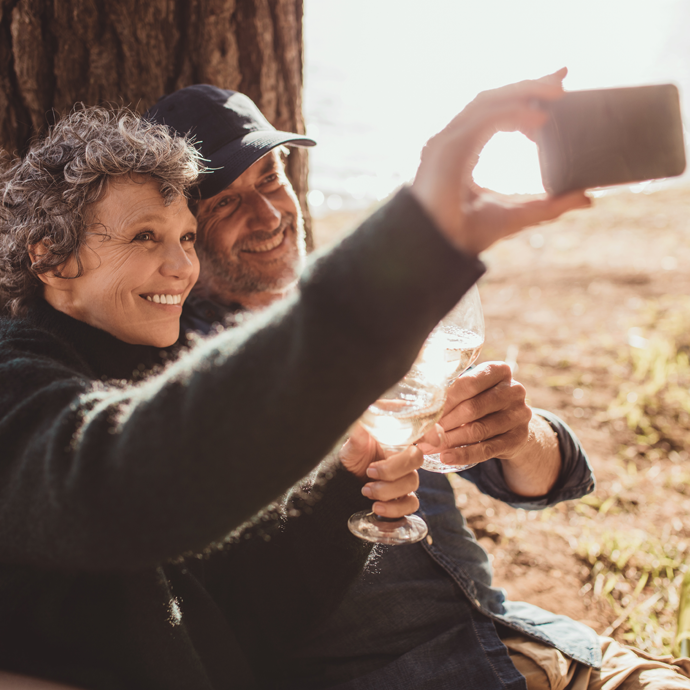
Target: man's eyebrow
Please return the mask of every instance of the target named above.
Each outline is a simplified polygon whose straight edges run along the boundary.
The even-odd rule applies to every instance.
[[[275,156],[271,153],[266,155],[262,166],[261,167],[261,174],[268,172],[273,169],[277,168],[279,163]]]

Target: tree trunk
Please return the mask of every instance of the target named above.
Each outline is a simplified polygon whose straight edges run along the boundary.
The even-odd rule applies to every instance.
[[[0,146],[15,156],[24,153],[32,137],[79,101],[89,104],[124,104],[142,113],[161,96],[193,83],[207,83],[247,93],[277,128],[304,134],[302,111],[302,0],[0,0]],[[288,172],[305,212],[309,247],[312,243],[306,204],[307,178],[307,157],[305,149],[294,148],[288,162]]]

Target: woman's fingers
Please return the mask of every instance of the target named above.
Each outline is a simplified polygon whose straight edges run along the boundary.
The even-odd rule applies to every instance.
[[[567,73],[567,69],[563,69],[535,80],[525,80],[479,93],[449,124],[443,131],[451,130],[467,123],[468,118],[480,114],[484,117],[493,110],[507,107],[534,106],[534,102],[542,100],[550,101],[559,99],[564,93],[562,85],[562,80]]]
[[[370,482],[365,485],[362,490],[362,494],[373,500],[386,501],[394,500],[404,496],[416,490],[420,484],[417,471],[413,471],[394,481],[380,481]]]
[[[376,501],[372,507],[373,512],[384,517],[398,518],[415,512],[419,507],[419,502],[415,494],[412,493],[395,500],[386,502]]]
[[[421,467],[423,460],[423,456],[420,450],[414,446],[410,446],[401,452],[393,454],[384,459],[371,463],[366,472],[367,476],[371,479],[389,482],[394,481]]]
[[[413,492],[419,487],[419,477],[416,469],[420,467],[423,461],[423,455],[418,448],[411,446],[403,451],[371,464],[367,473],[372,480],[363,487],[362,493],[375,502],[373,508],[375,513],[388,517],[399,517],[416,511],[419,505],[416,497]]]
[[[366,472],[368,467],[372,461],[379,457],[379,448],[376,442],[358,422],[351,428],[349,437],[339,451],[339,458],[343,466],[350,472],[361,479],[366,479]]]
[[[411,191],[433,219],[441,231],[454,246],[473,254],[478,254],[496,241],[530,225],[552,220],[568,210],[587,207],[591,203],[582,192],[529,202],[523,205],[505,201],[486,193],[478,193],[472,182],[471,173],[485,144],[497,131],[520,131],[532,137],[548,118],[543,102],[559,99],[564,93],[561,82],[568,70],[562,69],[541,79],[524,81],[481,93],[439,133],[430,139],[422,152],[421,161]]]
[[[501,195],[490,192],[484,193],[472,207],[472,213],[467,215],[467,222],[472,232],[481,230],[489,235],[497,235],[506,236],[514,233],[526,227],[553,220],[568,211],[581,208],[589,208],[592,204],[592,200],[581,190],[557,196],[534,199],[528,201],[516,202],[504,199]]]

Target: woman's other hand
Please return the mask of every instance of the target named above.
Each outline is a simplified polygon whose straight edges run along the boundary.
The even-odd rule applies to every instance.
[[[386,457],[378,444],[361,425],[357,424],[352,427],[350,436],[341,449],[339,455],[340,461],[346,469],[364,481],[369,480],[362,489],[362,493],[374,502],[372,509],[377,515],[396,518],[415,512],[419,506],[419,501],[414,493],[420,484],[417,470],[424,460],[421,451],[413,445],[401,452],[392,454]]]

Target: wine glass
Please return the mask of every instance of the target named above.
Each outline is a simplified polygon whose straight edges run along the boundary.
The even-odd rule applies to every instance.
[[[445,388],[439,381],[427,378],[414,367],[405,377],[368,408],[360,418],[360,423],[379,444],[386,456],[402,451],[426,433],[441,417],[445,401]],[[418,542],[427,535],[428,529],[423,519],[415,515],[410,515],[399,518],[387,518],[368,511],[361,511],[352,515],[348,521],[349,531],[365,541],[387,544],[401,544]]]
[[[485,332],[483,313],[478,288],[475,284],[437,326],[427,339],[427,345],[423,348],[418,366],[427,367],[427,375],[444,379],[446,388],[476,361],[483,345]],[[442,462],[440,454],[424,455],[422,469],[439,473],[447,473],[465,470],[473,467],[476,463],[460,465],[450,465]]]

